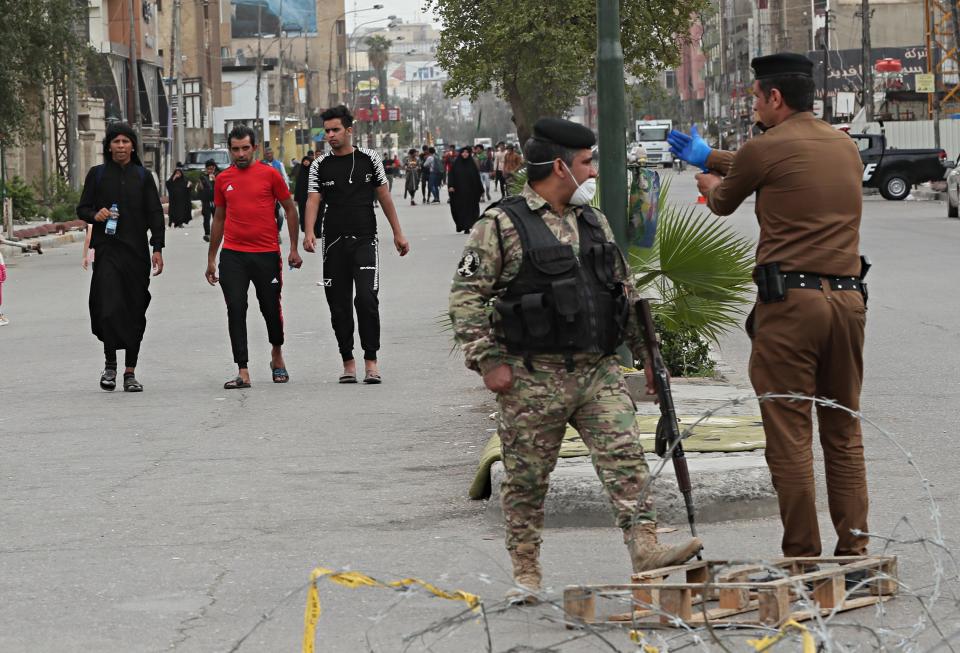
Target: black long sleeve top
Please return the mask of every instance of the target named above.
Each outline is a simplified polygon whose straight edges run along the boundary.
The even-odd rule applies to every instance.
[[[152,175],[138,164],[132,163],[122,167],[111,160],[103,164],[103,170],[98,181],[98,165],[88,171],[76,213],[79,218],[93,225],[91,247],[95,248],[106,239],[117,239],[132,247],[135,251],[147,250],[147,230],[151,231],[149,243],[154,252],[160,252],[165,244],[165,228],[163,211],[158,191]],[[117,233],[111,237],[105,234],[105,222],[95,222],[94,217],[101,208],[110,208],[113,203],[118,204],[119,216]]]

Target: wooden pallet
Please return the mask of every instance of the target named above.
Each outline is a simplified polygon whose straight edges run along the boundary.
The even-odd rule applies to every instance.
[[[897,593],[897,558],[893,556],[782,558],[765,563],[724,560],[711,560],[663,568],[633,575],[631,584],[567,586],[564,592],[564,608],[570,620],[588,623],[609,622],[641,627],[645,624],[676,624],[676,617],[690,625],[738,625],[779,626],[788,620],[803,621],[820,614],[850,610],[889,600]],[[632,604],[633,611],[597,618],[597,597],[615,600],[622,611],[624,604]],[[845,575],[864,570],[869,580],[854,596],[846,597]],[[786,577],[774,580],[750,580],[751,575],[762,574],[772,568],[781,569]],[[812,609],[809,601],[802,602],[801,587],[816,605]]]

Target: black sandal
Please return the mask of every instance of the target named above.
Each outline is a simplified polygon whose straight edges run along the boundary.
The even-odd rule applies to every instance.
[[[102,373],[100,379],[99,384],[101,388],[106,391],[113,391],[116,387],[116,381],[117,373],[115,369],[106,368]]]
[[[123,380],[123,388],[124,392],[143,392],[143,385],[138,381],[132,373],[125,373]]]
[[[228,381],[223,385],[224,389],[236,389],[249,388],[251,387],[251,383],[244,381],[242,377],[238,376],[237,377]]]
[[[274,367],[271,360],[270,365],[273,383],[287,383],[289,380],[289,374],[285,367]]]

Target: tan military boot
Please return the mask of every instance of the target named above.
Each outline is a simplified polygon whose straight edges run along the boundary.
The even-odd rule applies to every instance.
[[[539,602],[537,594],[541,591],[542,572],[539,562],[539,545],[532,543],[522,543],[514,550],[510,551],[513,568],[513,577],[515,586],[506,592],[506,597],[512,604],[534,605]]]
[[[658,542],[656,531],[656,525],[652,523],[636,524],[624,533],[624,539],[629,551],[634,573],[675,565],[681,564],[687,561],[699,552],[702,547],[702,543],[699,538],[692,538],[676,546],[669,546]]]

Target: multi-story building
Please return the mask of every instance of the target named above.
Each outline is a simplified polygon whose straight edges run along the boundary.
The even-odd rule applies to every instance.
[[[170,105],[174,132],[180,128],[178,92],[183,89],[183,139],[173,138],[174,147],[181,146],[184,151],[173,151],[176,158],[182,161],[186,151],[212,147],[214,130],[213,117],[214,108],[223,105],[220,58],[223,51],[230,48],[230,0],[168,0],[161,4],[158,13],[159,53],[164,65],[166,90]],[[179,13],[179,34],[175,28],[174,17]]]

